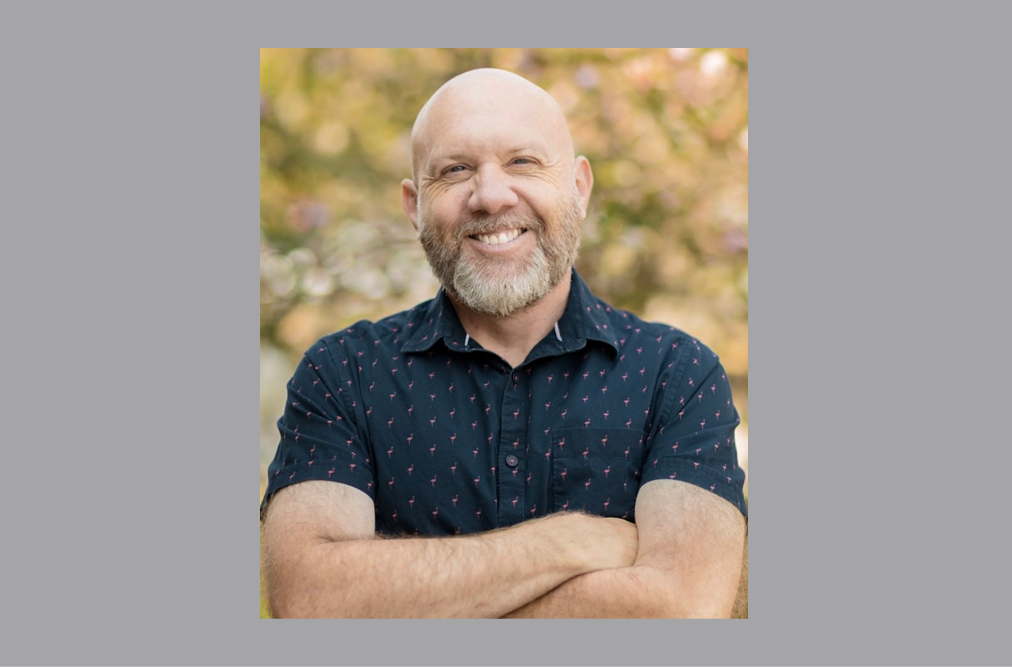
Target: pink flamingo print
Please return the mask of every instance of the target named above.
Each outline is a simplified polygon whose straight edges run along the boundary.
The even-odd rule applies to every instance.
[[[435,484],[437,480],[437,476],[435,474],[434,476],[430,481],[431,484],[434,489]]]
[[[603,471],[607,479],[611,470],[611,466],[609,465]]]
[[[455,476],[455,470],[456,470],[458,466],[457,462],[456,462],[450,467],[452,475]]]
[[[530,512],[533,518],[536,512],[536,505],[534,505],[531,510]]]
[[[480,481],[480,477],[477,477],[473,479],[473,483],[474,482],[476,489]]]
[[[603,504],[605,512],[607,512],[608,508],[610,504],[610,498],[608,498]]]
[[[415,496],[413,495],[409,501],[409,507],[413,509],[413,505],[415,502]]]
[[[356,466],[357,468],[357,464],[351,463],[353,464],[349,464],[350,468],[350,472],[353,472],[355,468]]]
[[[389,482],[387,483],[388,485],[388,489],[392,489],[392,487],[394,484],[394,478],[391,478]]]
[[[407,469],[408,474],[409,472],[409,477],[411,476],[414,469],[414,467],[413,462]]]
[[[591,480],[587,480],[584,485],[585,487],[585,491],[589,490],[589,487],[591,483]]]
[[[430,456],[434,456],[434,452],[436,449],[437,445],[435,444],[429,449],[430,452]]]
[[[584,452],[582,454],[586,460],[589,453],[589,448],[586,448]]]
[[[564,469],[560,474],[563,481],[565,481],[565,478],[568,473],[568,468],[564,468]]]
[[[564,511],[567,509],[568,509],[569,504],[569,500],[567,500],[563,505],[561,509]]]
[[[335,468],[331,468],[328,472],[328,479],[330,478],[332,474],[336,471],[336,466]]]
[[[455,509],[457,503],[459,499],[459,494],[455,494],[454,498],[450,500],[452,502]]]
[[[608,440],[608,435],[606,434],[602,439],[601,441],[603,446],[606,446],[606,444]]]
[[[457,437],[457,434],[455,433],[450,437],[451,443],[451,445],[453,445]]]
[[[412,433],[406,438],[408,445],[410,445],[413,439],[413,433]]]
[[[434,520],[438,517],[439,509],[437,506],[434,511],[431,513],[433,517]]]
[[[387,450],[388,456],[388,458],[392,458],[392,454],[394,450],[393,446],[391,446],[391,448]]]
[[[562,411],[561,416],[564,420],[565,419],[568,412],[568,409],[566,409]]]
[[[513,507],[515,508],[516,504],[517,504],[519,499],[518,496],[514,498],[512,502]]]
[[[625,451],[624,450],[625,458],[628,458],[631,447],[627,447]]]

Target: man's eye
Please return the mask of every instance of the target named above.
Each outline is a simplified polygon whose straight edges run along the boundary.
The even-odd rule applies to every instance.
[[[515,164],[531,164],[534,162],[528,158],[517,158],[513,160],[514,165]]]
[[[466,169],[463,165],[455,165],[447,169],[445,173],[458,173]]]

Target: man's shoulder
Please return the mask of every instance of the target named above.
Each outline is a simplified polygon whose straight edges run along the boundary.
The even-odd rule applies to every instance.
[[[418,304],[411,308],[392,314],[377,320],[362,319],[342,329],[321,337],[315,347],[327,348],[334,354],[365,352],[369,350],[400,348],[426,320],[434,300],[428,300]]]
[[[702,363],[704,359],[715,362],[719,359],[718,355],[702,341],[692,334],[670,323],[645,319],[631,311],[612,306],[594,296],[594,308],[599,309],[608,319],[618,338],[619,347],[625,350],[645,350],[648,345],[671,362],[678,358],[696,358],[698,363]]]
[[[642,338],[652,338],[658,343],[667,341],[681,345],[685,343],[700,344],[693,336],[674,325],[663,322],[646,320],[631,311],[611,306],[602,300],[595,297],[595,308],[599,308],[610,321],[614,329],[623,339]]]

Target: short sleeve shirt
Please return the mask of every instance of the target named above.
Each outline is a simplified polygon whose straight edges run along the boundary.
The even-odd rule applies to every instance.
[[[304,355],[287,387],[287,404],[278,425],[281,440],[269,469],[261,515],[271,495],[285,486],[309,480],[327,480],[352,486],[368,494],[375,504],[377,532],[385,534],[452,535],[487,531],[558,511],[575,510],[634,521],[635,498],[641,485],[656,479],[680,480],[709,490],[748,515],[743,495],[744,471],[739,468],[733,432],[740,422],[726,374],[716,354],[696,339],[671,326],[646,322],[595,297],[574,269],[568,305],[557,325],[516,369],[467,334],[443,290],[434,299],[377,322],[362,321],[319,340]]]

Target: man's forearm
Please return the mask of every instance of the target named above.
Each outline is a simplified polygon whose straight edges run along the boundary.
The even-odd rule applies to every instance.
[[[572,578],[546,594],[507,614],[503,618],[652,618],[697,617],[705,614],[683,604],[662,571],[648,566],[636,565],[629,567],[596,571]],[[748,618],[748,543],[746,534],[744,548],[742,572],[731,618]]]
[[[670,617],[670,610],[665,596],[660,593],[663,589],[663,581],[657,572],[649,568],[633,566],[629,567],[596,571],[572,578],[548,593],[507,614],[503,618],[657,618]]]
[[[587,555],[585,550],[571,547],[593,519],[579,515],[558,515],[542,520],[527,522],[509,529],[471,536],[444,538],[376,539],[322,542],[304,550],[295,562],[286,562],[271,595],[276,616],[365,618],[428,617],[499,617],[539,597],[573,577],[597,569],[616,557],[612,554]]]

